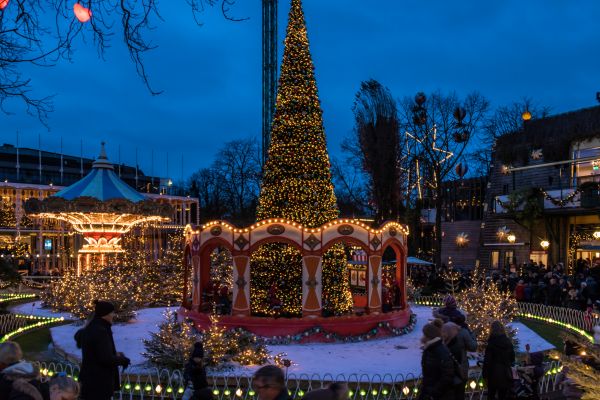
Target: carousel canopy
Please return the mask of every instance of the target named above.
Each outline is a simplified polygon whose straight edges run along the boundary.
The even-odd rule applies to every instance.
[[[103,142],[99,158],[93,164],[91,172],[82,179],[70,186],[54,194],[54,197],[59,197],[69,201],[81,197],[91,197],[103,201],[114,199],[124,199],[136,203],[145,200],[145,197],[139,193],[122,180],[115,174],[112,163],[108,161]]]

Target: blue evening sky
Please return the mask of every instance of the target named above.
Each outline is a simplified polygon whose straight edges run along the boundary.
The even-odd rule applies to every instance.
[[[304,8],[321,101],[329,150],[334,157],[340,156],[340,143],[353,129],[352,102],[361,81],[373,77],[388,86],[395,97],[400,98],[418,91],[456,90],[460,96],[477,89],[496,107],[528,96],[557,113],[595,105],[595,92],[600,90],[600,2],[593,0],[570,2],[555,0],[454,1],[358,0],[304,0]],[[116,161],[119,145],[122,161],[133,164],[137,146],[141,168],[147,173],[151,172],[150,154],[154,151],[154,173],[166,177],[167,153],[169,157],[169,175],[177,181],[181,176],[181,159],[183,154],[185,177],[211,163],[217,150],[228,140],[254,136],[260,141],[261,125],[261,0],[238,0],[231,14],[250,19],[237,23],[224,20],[218,8],[203,13],[204,27],[196,26],[185,0],[162,0],[159,7],[165,22],[159,22],[151,33],[152,41],[159,46],[146,57],[146,67],[154,87],[165,92],[159,96],[151,96],[138,77],[118,34],[112,38],[112,46],[101,61],[91,41],[78,41],[73,63],[63,62],[52,68],[26,67],[37,95],[55,94],[55,112],[50,116],[48,132],[34,117],[26,115],[15,101],[7,105],[16,115],[0,114],[1,142],[15,143],[16,130],[20,131],[21,145],[36,148],[39,133],[44,150],[59,151],[62,136],[66,153],[78,154],[82,138],[85,156],[97,156],[100,140],[107,141],[109,156]],[[289,0],[279,0],[279,54],[281,58]]]

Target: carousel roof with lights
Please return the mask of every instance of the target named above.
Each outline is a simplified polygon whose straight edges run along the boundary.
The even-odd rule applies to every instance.
[[[84,253],[112,253],[123,252],[120,243],[121,235],[130,231],[132,227],[141,224],[168,221],[173,209],[167,204],[162,204],[146,198],[125,183],[114,173],[112,163],[107,159],[103,142],[100,156],[93,164],[92,171],[79,181],[70,186],[43,200],[29,199],[25,204],[26,213],[35,218],[44,218],[64,221],[70,224],[74,230],[82,234],[87,242],[79,252]]]
[[[68,200],[72,200],[82,197],[89,197],[104,201],[115,199],[124,199],[129,201],[135,203],[145,200],[145,197],[120,179],[115,173],[112,163],[108,161],[103,144],[102,143],[101,153],[97,160],[93,163],[91,172],[79,181],[53,195]]]

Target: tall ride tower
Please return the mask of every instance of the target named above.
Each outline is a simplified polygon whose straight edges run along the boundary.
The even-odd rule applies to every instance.
[[[263,65],[262,78],[263,89],[262,94],[262,159],[263,166],[267,158],[270,141],[271,126],[275,107],[277,88],[277,6],[278,0],[262,0],[262,63]]]

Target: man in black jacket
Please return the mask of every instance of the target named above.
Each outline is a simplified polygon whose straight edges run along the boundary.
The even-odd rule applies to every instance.
[[[111,328],[114,316],[114,307],[110,302],[96,301],[94,315],[88,325],[76,333],[75,338],[77,344],[82,350],[82,364],[79,378],[82,386],[81,398],[87,400],[109,400],[120,386],[118,365],[126,369],[131,361],[121,353],[116,352],[113,336]]]
[[[421,340],[423,344],[422,365],[422,377],[419,400],[449,400],[453,399],[453,389],[454,379],[460,366],[455,364],[448,349],[441,339],[441,328],[444,322],[438,318],[423,326],[423,336]]]

